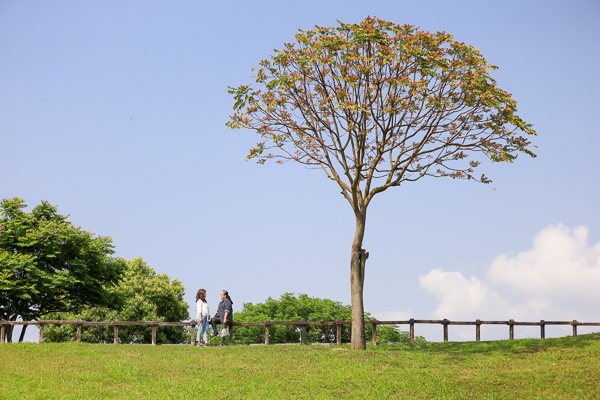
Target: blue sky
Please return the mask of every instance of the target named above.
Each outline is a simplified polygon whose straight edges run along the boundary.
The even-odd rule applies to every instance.
[[[359,22],[369,15],[431,31],[445,31],[478,49],[492,63],[501,68],[493,74],[499,85],[518,101],[519,115],[537,130],[538,159],[520,158],[512,165],[484,163],[479,169],[494,181],[489,187],[476,183],[434,179],[419,181],[378,195],[370,207],[364,246],[370,253],[365,282],[365,308],[381,319],[396,317],[468,319],[572,319],[600,321],[600,298],[593,289],[600,278],[599,158],[600,130],[596,121],[599,106],[600,4],[596,1],[421,1],[219,1],[0,1],[0,137],[0,197],[23,197],[31,207],[46,199],[84,229],[113,238],[117,255],[128,259],[140,256],[159,272],[183,281],[190,306],[197,288],[205,287],[214,307],[220,290],[229,289],[238,311],[244,302],[259,302],[291,291],[350,303],[349,258],[354,229],[352,212],[337,188],[322,172],[291,164],[260,166],[244,159],[258,139],[251,131],[230,131],[225,125],[234,105],[226,87],[253,82],[251,68],[293,39],[299,29]],[[437,326],[426,335],[434,341],[442,335]],[[545,249],[557,249],[552,258]]]

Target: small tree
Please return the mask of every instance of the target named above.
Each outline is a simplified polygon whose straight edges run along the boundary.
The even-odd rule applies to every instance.
[[[262,61],[255,76],[261,90],[245,85],[228,90],[235,98],[234,113],[227,125],[232,128],[249,128],[260,134],[263,140],[250,150],[248,159],[258,158],[259,164],[274,158],[278,162],[293,161],[323,170],[327,177],[336,182],[354,212],[356,230],[351,252],[352,349],[365,349],[363,293],[367,252],[362,248],[368,207],[374,196],[390,188],[428,176],[472,180],[490,184],[486,175],[474,176],[474,170],[481,162],[467,159],[472,153],[481,153],[494,162],[513,162],[519,152],[535,156],[530,150],[531,142],[517,132],[535,136],[536,132],[516,115],[516,103],[508,93],[498,88],[489,71],[497,68],[486,61],[479,51],[466,44],[454,41],[452,36],[444,32],[432,33],[420,31],[412,25],[402,26],[369,17],[359,24],[349,25],[341,23],[337,28],[316,28],[296,35],[296,43],[285,43],[285,49]]]
[[[41,315],[51,312],[80,310],[89,306],[101,306],[114,305],[117,301],[109,289],[119,281],[125,268],[124,261],[112,256],[113,252],[112,240],[108,237],[96,236],[73,225],[65,216],[58,214],[57,208],[44,201],[29,213],[22,210],[27,206],[22,198],[3,199],[0,205],[0,319],[13,321],[20,317],[24,320],[36,320]],[[5,332],[7,341],[12,340],[12,325]],[[20,340],[22,340],[25,329],[23,329]]]

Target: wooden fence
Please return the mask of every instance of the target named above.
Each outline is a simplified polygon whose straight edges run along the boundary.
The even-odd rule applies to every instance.
[[[372,324],[372,344],[377,345],[377,325],[409,325],[410,342],[414,342],[415,334],[415,324],[442,324],[444,341],[448,343],[448,325],[472,325],[476,326],[475,335],[476,341],[480,341],[480,331],[481,325],[507,325],[509,329],[509,339],[514,341],[514,326],[540,326],[540,338],[545,339],[545,325],[571,325],[573,330],[573,336],[577,336],[577,326],[600,326],[599,322],[558,321],[518,322],[513,320],[503,321],[485,321],[479,320],[471,321],[428,320],[380,321],[376,319],[372,320],[365,320],[365,324]],[[39,344],[43,343],[44,325],[77,325],[77,331],[76,343],[81,341],[81,331],[83,326],[114,326],[114,344],[118,344],[118,331],[120,326],[152,326],[152,345],[156,345],[156,333],[157,327],[174,326],[191,326],[191,346],[195,346],[196,328],[198,323],[194,320],[187,322],[127,321],[104,322],[57,320],[15,321],[0,320],[0,343],[4,343],[5,327],[12,325],[39,325]],[[271,321],[267,320],[263,322],[234,322],[232,326],[265,326],[265,345],[269,345],[269,335],[270,326],[279,325],[295,325],[300,327],[301,333],[300,344],[307,345],[307,326],[337,326],[337,344],[341,345],[342,325],[351,325],[351,321],[340,321],[318,322],[305,320],[297,321]],[[229,326],[229,344],[232,343],[233,327]]]

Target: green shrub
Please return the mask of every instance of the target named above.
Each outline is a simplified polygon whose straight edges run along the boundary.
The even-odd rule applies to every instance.
[[[299,321],[304,320],[317,322],[324,322],[340,320],[351,321],[351,307],[329,299],[312,298],[305,294],[300,294],[296,297],[293,293],[285,293],[277,300],[269,297],[264,303],[243,303],[243,310],[234,314],[234,322],[292,321]],[[295,325],[271,325],[270,330],[270,343],[296,343],[300,341],[300,327]],[[337,339],[337,326],[307,326],[307,343],[335,343]],[[233,340],[238,343],[250,344],[255,343],[264,343],[265,337],[265,327],[234,327]],[[405,343],[409,342],[409,334],[400,330],[398,326],[392,325],[377,325],[377,342],[396,342]],[[342,330],[342,342],[350,342],[351,325],[343,325]],[[372,340],[372,325],[368,324],[365,330],[367,340]],[[425,342],[424,337],[416,337],[415,340],[421,343]],[[373,319],[369,313],[365,313],[365,320]]]

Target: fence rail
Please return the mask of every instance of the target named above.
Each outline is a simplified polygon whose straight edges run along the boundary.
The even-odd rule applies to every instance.
[[[540,326],[540,338],[545,340],[545,325],[571,325],[573,329],[573,336],[577,336],[577,326],[600,326],[600,322],[558,321],[520,322],[512,320],[504,321],[484,321],[480,320],[472,321],[426,320],[381,321],[375,319],[363,321],[367,324],[372,325],[372,344],[377,345],[377,325],[409,325],[410,342],[414,342],[415,334],[414,324],[441,324],[443,328],[444,342],[448,342],[448,325],[474,325],[476,329],[476,341],[480,341],[480,325],[509,325],[509,339],[514,341],[514,326]],[[81,330],[83,326],[114,326],[114,344],[118,344],[118,326],[152,326],[152,345],[156,345],[156,331],[158,327],[181,326],[191,326],[191,336],[190,345],[195,347],[195,341],[197,321],[193,320],[186,322],[131,321],[100,322],[77,320],[48,320],[26,321],[14,321],[0,320],[0,343],[4,343],[6,326],[25,325],[39,325],[39,344],[43,343],[43,333],[45,325],[77,325],[77,343],[81,342]],[[351,321],[309,321],[305,320],[295,321],[271,321],[267,320],[263,322],[233,322],[229,329],[229,344],[232,343],[233,326],[247,327],[252,326],[265,326],[265,344],[269,345],[270,336],[268,327],[276,325],[295,325],[301,327],[301,337],[300,344],[306,345],[307,326],[337,326],[337,344],[341,344],[342,330],[342,325],[351,325]]]

